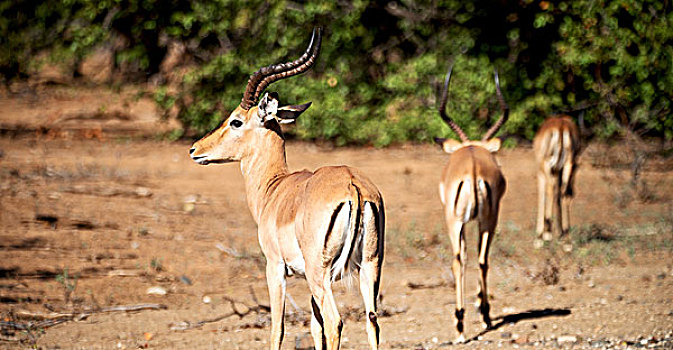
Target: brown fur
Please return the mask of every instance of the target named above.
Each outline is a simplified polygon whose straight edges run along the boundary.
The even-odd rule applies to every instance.
[[[501,172],[494,155],[500,144],[499,140],[495,139],[484,142],[480,141],[468,141],[460,143],[453,140],[444,140],[443,149],[452,155],[444,169],[440,183],[440,194],[444,206],[446,221],[452,246],[454,259],[452,266],[456,287],[456,327],[458,334],[457,342],[464,341],[463,331],[464,303],[464,286],[465,246],[464,225],[471,220],[477,220],[479,225],[479,246],[480,284],[479,301],[484,325],[490,328],[490,321],[487,286],[488,252],[497,225],[500,201],[506,189],[506,182]]]
[[[540,127],[534,139],[534,147],[538,169],[538,217],[536,230],[540,238],[551,239],[552,230],[564,237],[569,231],[569,203],[573,193],[573,180],[577,165],[576,159],[579,153],[580,146],[579,131],[576,125],[568,115],[547,118]]]
[[[277,122],[272,119],[264,121],[257,115],[258,106],[246,111],[239,106],[220,127],[194,143],[191,153],[194,160],[202,164],[239,161],[245,181],[248,205],[258,226],[259,242],[267,260],[267,279],[271,301],[272,316],[271,349],[279,349],[283,338],[283,321],[285,290],[285,271],[303,269],[313,296],[313,314],[311,329],[317,349],[339,349],[342,324],[331,289],[331,282],[341,277],[336,274],[359,269],[361,290],[367,315],[366,327],[371,348],[378,348],[378,325],[376,321],[376,302],[383,259],[384,213],[382,196],[374,184],[358,170],[344,166],[323,167],[313,171],[288,172],[285,156],[285,144]],[[241,120],[242,126],[237,128],[230,124],[234,119]]]

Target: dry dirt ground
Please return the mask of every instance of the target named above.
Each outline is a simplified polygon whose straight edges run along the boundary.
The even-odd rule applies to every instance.
[[[156,131],[156,121],[138,122],[137,113],[156,113],[149,104],[134,113],[114,113],[119,104],[145,103],[131,98],[109,102],[120,95],[108,92],[59,92],[40,97],[0,97],[0,323],[0,348],[89,349],[265,349],[270,331],[263,263],[253,222],[246,204],[242,179],[237,164],[198,166],[188,158],[189,141],[168,142],[136,135]],[[491,257],[489,281],[494,329],[481,331],[477,308],[467,308],[466,329],[467,344],[454,345],[453,311],[455,302],[446,235],[437,190],[438,178],[448,156],[429,144],[386,148],[333,148],[307,143],[290,142],[286,150],[290,169],[313,169],[322,165],[348,164],[362,169],[381,188],[387,207],[386,257],[381,290],[381,349],[488,348],[673,348],[673,160],[654,157],[647,162],[637,189],[629,185],[628,148],[593,144],[582,155],[572,213],[572,252],[564,252],[560,243],[554,241],[541,249],[533,249],[536,196],[535,169],[531,147],[502,150],[498,156],[508,183]],[[309,295],[304,279],[289,278],[284,349],[309,348]],[[355,281],[338,283],[335,292],[344,321],[343,349],[367,349],[362,304]],[[472,224],[468,230],[467,300],[471,305],[477,298],[476,229]],[[113,311],[106,307],[160,304],[159,310]],[[148,294],[153,287],[166,295]],[[64,312],[77,314],[63,319]]]

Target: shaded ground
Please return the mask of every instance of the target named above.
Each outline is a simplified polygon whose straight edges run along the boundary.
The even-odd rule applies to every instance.
[[[101,127],[102,139],[75,133],[73,125],[55,124],[64,134],[41,132],[17,132],[8,109],[37,120],[30,130],[40,130],[38,111],[49,111],[49,106],[25,108],[25,100],[1,99],[4,133],[0,140],[0,314],[3,322],[28,322],[19,318],[20,311],[48,314],[50,310],[76,312],[110,306],[160,302],[167,309],[97,314],[47,328],[11,332],[3,327],[0,348],[26,348],[33,342],[40,348],[132,348],[265,349],[270,329],[266,312],[267,294],[255,225],[248,212],[241,175],[236,165],[197,166],[187,157],[187,142],[145,141],[106,131],[118,122],[109,122]],[[593,145],[584,153],[577,180],[577,196],[572,205],[573,251],[565,254],[556,242],[540,250],[533,249],[536,188],[532,149],[523,147],[498,154],[508,183],[497,235],[491,253],[490,288],[494,329],[482,333],[476,308],[467,308],[466,336],[473,340],[457,348],[510,348],[525,346],[573,348],[610,347],[672,347],[673,315],[673,177],[671,160],[652,159],[643,175],[647,189],[631,190],[629,168],[613,166],[626,151],[618,146]],[[437,186],[438,178],[447,156],[433,146],[406,146],[380,150],[368,148],[331,149],[306,143],[289,143],[287,152],[290,169],[314,168],[329,164],[348,164],[360,168],[376,182],[385,196],[388,218],[382,289],[381,348],[409,349],[452,347],[454,294]],[[287,288],[296,308],[289,301],[284,349],[302,348],[311,343],[308,334],[309,298],[305,280],[292,277]],[[367,348],[359,293],[354,281],[337,285],[336,293],[345,322],[343,341],[344,349]],[[475,227],[469,226],[467,288],[469,303],[476,300],[477,283]],[[232,299],[237,314],[190,330],[178,330],[186,325],[232,313]],[[162,287],[167,295],[148,295],[149,287]]]

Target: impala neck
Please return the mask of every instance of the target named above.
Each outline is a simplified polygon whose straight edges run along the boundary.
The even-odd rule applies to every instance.
[[[248,206],[256,222],[259,224],[261,213],[267,200],[269,193],[268,189],[275,180],[287,174],[288,170],[286,161],[284,140],[278,135],[272,132],[265,132],[259,142],[254,142],[254,146],[249,154],[241,159],[241,170],[244,178],[246,190]]]

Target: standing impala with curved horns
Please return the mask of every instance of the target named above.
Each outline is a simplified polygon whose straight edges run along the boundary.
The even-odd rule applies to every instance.
[[[193,160],[200,164],[221,163],[239,161],[244,179],[249,208],[258,226],[259,243],[267,261],[266,270],[272,316],[271,349],[279,349],[283,340],[286,276],[296,273],[305,276],[312,294],[312,309],[311,332],[317,349],[339,349],[342,323],[332,291],[332,283],[352,271],[359,271],[360,290],[364,299],[368,340],[372,349],[378,349],[379,333],[376,304],[384,252],[384,208],[382,196],[375,185],[358,170],[344,166],[321,167],[314,172],[305,171],[289,173],[286,162],[284,138],[279,124],[294,121],[311,103],[295,106],[279,106],[278,95],[273,93],[264,94],[257,104],[259,97],[271,82],[305,72],[314,64],[320,50],[321,36],[319,28],[314,30],[312,39],[305,54],[295,61],[261,68],[250,77],[241,103],[220,126],[193,144],[190,153]]]
[[[496,92],[503,114],[487,132],[480,141],[470,141],[464,132],[445,112],[452,67],[451,66],[446,76],[439,111],[441,117],[460,138],[461,142],[450,139],[437,139],[445,152],[452,154],[444,170],[439,186],[440,197],[443,206],[454,258],[452,268],[455,281],[456,299],[455,317],[458,336],[456,342],[464,342],[464,274],[466,254],[464,226],[468,221],[478,220],[480,236],[479,241],[480,290],[478,296],[483,323],[486,328],[491,327],[487,287],[488,253],[498,220],[499,205],[506,188],[506,183],[494,156],[500,147],[500,140],[492,137],[508,118],[509,110],[501,94],[497,72],[495,72]]]
[[[548,118],[543,122],[534,139],[534,147],[538,169],[538,216],[536,229],[538,236],[537,246],[541,246],[542,240],[548,241],[552,239],[552,229],[561,237],[565,237],[568,233],[569,227],[569,206],[573,193],[573,184],[574,174],[577,168],[576,159],[579,153],[580,146],[579,131],[576,125],[569,116],[564,115]]]

